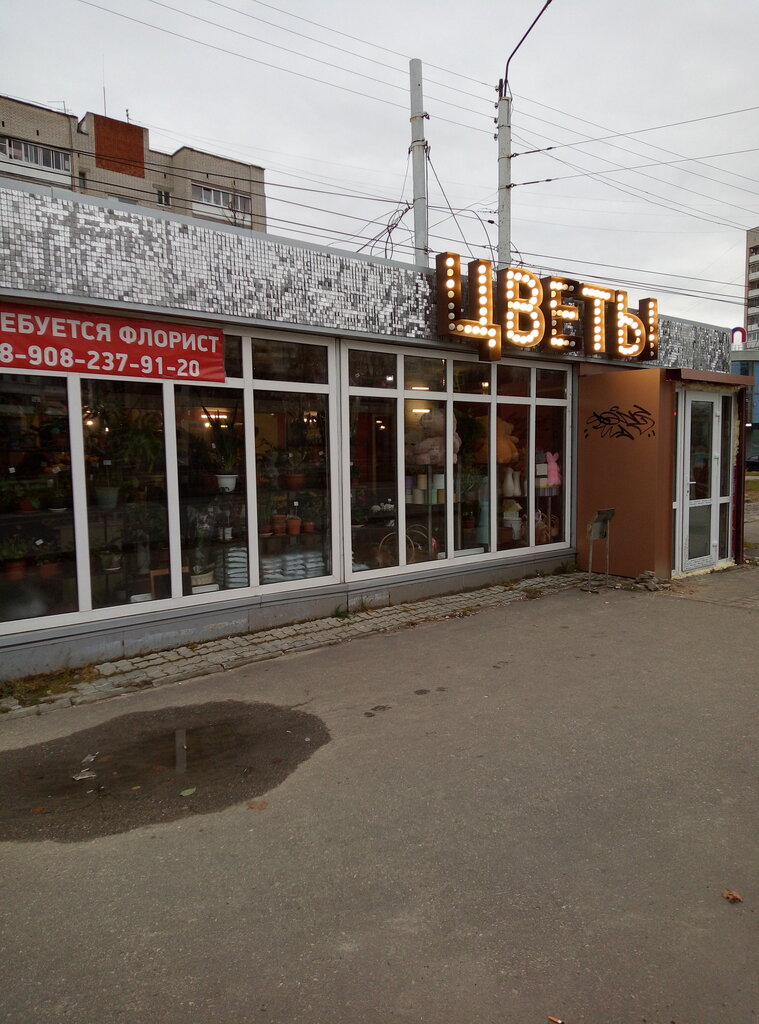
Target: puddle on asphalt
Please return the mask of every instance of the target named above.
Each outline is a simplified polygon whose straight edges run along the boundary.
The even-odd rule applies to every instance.
[[[57,740],[5,752],[0,780],[0,840],[78,842],[216,811],[262,795],[278,785],[331,737],[322,720],[308,713],[274,705],[227,701],[123,715],[100,725]]]

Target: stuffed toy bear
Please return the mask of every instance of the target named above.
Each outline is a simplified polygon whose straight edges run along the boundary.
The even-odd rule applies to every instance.
[[[445,410],[434,410],[426,413],[419,418],[419,432],[410,432],[407,436],[411,443],[407,445],[406,452],[407,464],[420,466],[433,465],[441,466],[445,464]],[[461,446],[461,439],[457,431],[457,421],[453,416],[453,463],[457,463],[457,456]]]
[[[513,433],[513,424],[497,417],[496,422],[496,463],[501,464],[507,464],[517,461],[519,454],[518,439]],[[474,455],[475,461],[482,462],[488,462],[488,450],[489,436],[487,432],[488,424],[488,418],[483,416],[480,421],[483,427],[483,434]]]

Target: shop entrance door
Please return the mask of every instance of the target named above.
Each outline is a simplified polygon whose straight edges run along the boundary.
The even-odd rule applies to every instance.
[[[710,567],[730,558],[730,532],[732,500],[732,396],[699,392],[685,392],[683,465],[682,540],[681,568],[683,572]]]

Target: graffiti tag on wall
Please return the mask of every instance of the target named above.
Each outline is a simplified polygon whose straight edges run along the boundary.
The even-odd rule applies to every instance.
[[[634,405],[631,409],[626,412],[620,409],[618,405],[613,405],[609,410],[602,412],[594,412],[586,419],[584,436],[589,438],[591,430],[600,432],[602,437],[615,439],[622,438],[634,440],[644,435],[650,437],[655,436],[655,420],[649,411],[638,405]]]

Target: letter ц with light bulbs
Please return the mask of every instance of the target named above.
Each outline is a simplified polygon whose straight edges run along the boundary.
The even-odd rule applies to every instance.
[[[460,255],[445,251],[436,257],[436,274],[439,335],[446,337],[458,337],[478,344],[479,358],[484,361],[497,361],[502,357],[504,344],[512,351],[539,349],[556,354],[581,352],[587,356],[603,356],[628,360],[653,360],[658,355],[658,304],[654,298],[642,299],[636,314],[627,309],[627,292],[602,285],[592,285],[554,275],[541,279],[525,268],[511,267],[498,270],[494,290],[492,262],[484,259],[468,263],[468,318],[464,314]]]

